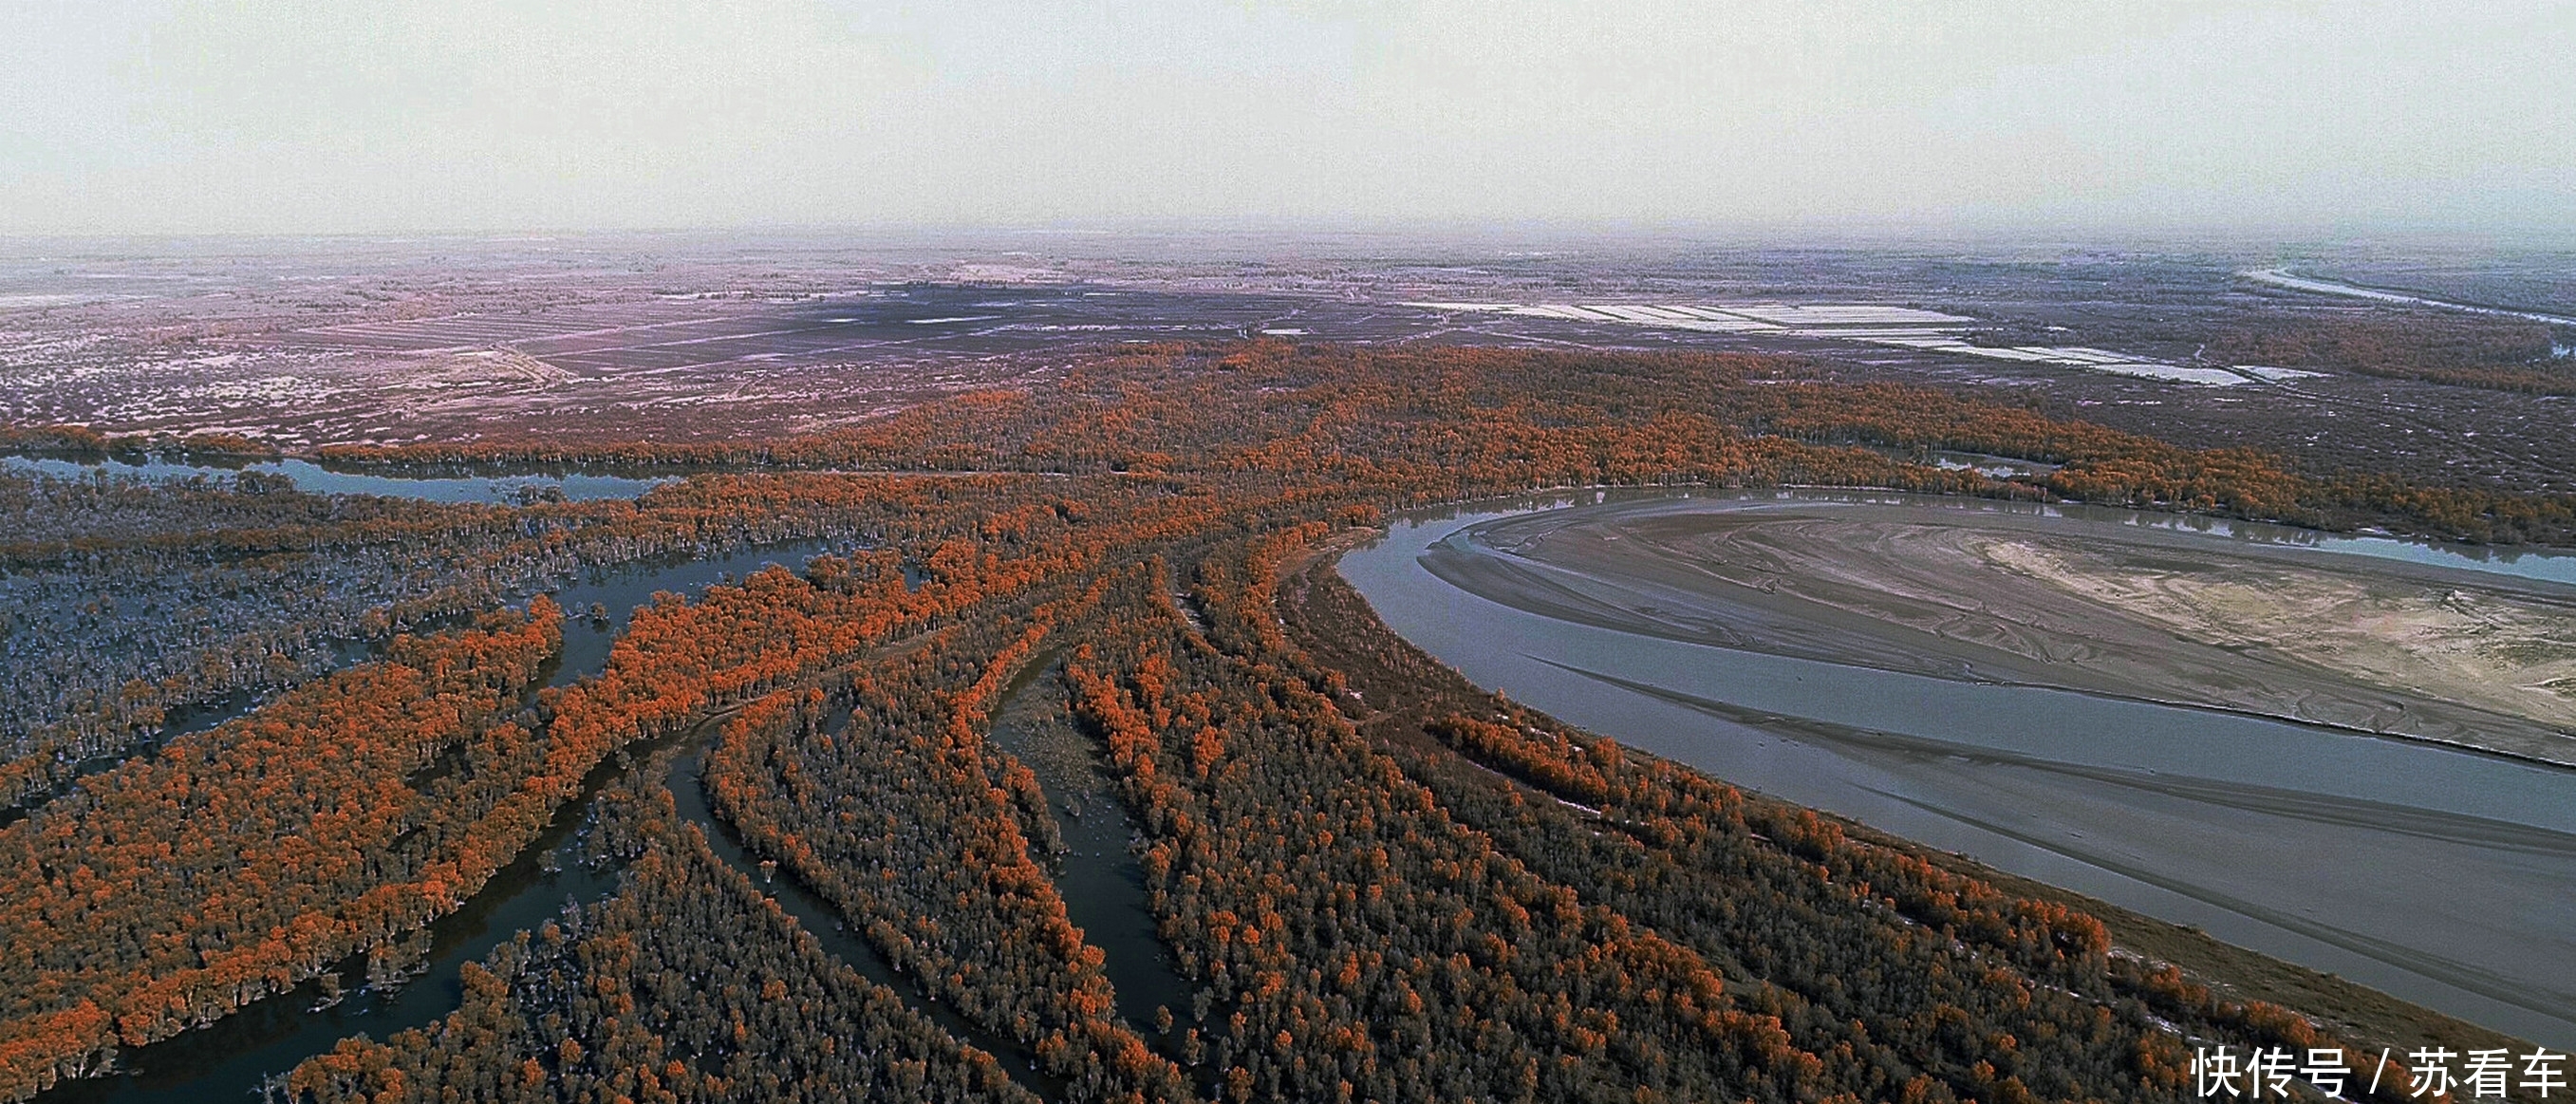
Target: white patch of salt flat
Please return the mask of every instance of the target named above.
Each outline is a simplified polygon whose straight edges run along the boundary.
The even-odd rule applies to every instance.
[[[1786,325],[1837,325],[1953,323],[1962,324],[1975,321],[1965,317],[1909,308],[1868,305],[1782,305],[1726,308],[1733,313]]]
[[[1058,269],[1018,265],[982,263],[968,263],[955,266],[951,272],[953,278],[970,281],[1017,282],[1056,282],[1071,279],[1068,274]]]
[[[1964,341],[1953,337],[1937,336],[1921,337],[1859,337],[1854,339],[1873,344],[1931,350],[1965,351],[1968,347]]]
[[[2172,382],[2192,383],[2210,386],[2237,386],[2250,382],[2243,376],[2225,369],[2188,367],[2148,363],[2086,364],[2092,371]]]
[[[1713,321],[1744,321],[1743,315],[1734,314],[1719,308],[1694,305],[1666,305],[1663,309],[1685,317]]]
[[[1951,351],[1988,358],[2043,363],[2074,363],[2055,357],[2052,353],[2022,348],[2008,348],[1977,346],[1961,344]]]
[[[2253,365],[2235,365],[2234,370],[2238,372],[2252,375],[2271,382],[2281,382],[2294,379],[2323,377],[2328,373],[2282,367]]]
[[[1591,322],[1609,321],[1712,333],[1760,333],[1857,342],[2028,363],[2061,365],[2138,378],[2226,387],[2249,382],[2254,377],[2229,370],[2168,365],[2109,350],[2076,346],[1989,347],[1968,345],[1956,332],[1974,319],[1919,309],[1858,304],[1828,305],[1771,304],[1722,308],[1697,305],[1408,303],[1412,306]]]
[[[1954,327],[1837,327],[1813,329],[1802,329],[1795,331],[1799,336],[1824,337],[1866,341],[1883,338],[1934,339],[1952,342],[1959,341]]]
[[[1590,306],[1562,304],[1551,304],[1533,308],[1525,308],[1513,313],[1543,312],[1548,316],[1583,321],[1635,321],[1629,318]]]
[[[1627,305],[1587,305],[1581,309],[1611,316],[1624,321],[1649,322],[1660,322],[1673,320],[1669,316],[1655,312],[1652,308]]]
[[[1702,321],[1679,321],[1658,323],[1661,327],[1715,333],[1785,333],[1784,328],[1768,323],[1744,319]]]
[[[2050,347],[2030,346],[2023,349],[2034,352],[2050,353],[2071,363],[2086,364],[2136,363],[2140,359],[2132,355],[2084,347]]]
[[[1689,308],[1640,304],[1617,305],[1588,305],[1583,309],[1613,315],[1629,321],[1652,323],[1708,320],[1712,313]],[[1736,316],[1716,315],[1717,320],[1740,320]]]

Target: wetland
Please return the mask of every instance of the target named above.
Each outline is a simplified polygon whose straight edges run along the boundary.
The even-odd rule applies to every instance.
[[[2565,754],[2552,698],[2482,671],[2511,670],[2545,685],[2565,660],[2550,648],[2568,633],[2566,559],[2352,539],[2069,508],[1847,494],[1679,495],[1624,499],[1584,496],[1445,511],[1400,522],[1380,544],[1344,556],[1339,568],[1393,630],[1476,682],[1557,717],[1744,785],[2130,908],[2555,1046],[2576,1040],[2576,774],[2556,764],[2362,731],[2355,723],[2548,758]],[[2072,608],[2117,577],[2135,590],[2118,618]],[[1968,569],[1947,589],[1923,583],[1934,556]],[[2466,624],[2494,624],[2510,646],[2482,655]],[[2407,642],[2429,638],[2459,646],[2412,657]]]

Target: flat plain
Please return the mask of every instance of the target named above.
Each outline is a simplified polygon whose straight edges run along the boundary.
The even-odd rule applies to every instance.
[[[2531,320],[2301,291],[2260,278],[2275,269],[2341,277],[2438,301],[2570,312],[2564,251],[2332,245],[2263,249],[2199,241],[2100,246],[1871,243],[1816,247],[1548,240],[1489,244],[1363,235],[1219,239],[993,232],[944,238],[698,237],[265,241],[11,242],[0,259],[0,420],[135,430],[238,431],[294,448],[333,443],[475,440],[539,432],[565,441],[707,440],[733,433],[799,433],[852,424],[935,396],[1044,378],[1088,353],[1157,341],[1255,337],[1375,344],[1788,354],[1824,378],[1988,389],[2055,414],[2212,447],[2257,447],[2315,470],[2364,469],[2441,482],[2526,490],[2576,489],[2576,384],[2495,389],[2427,382],[2424,373],[2509,365],[2543,380],[2576,374],[2576,337]]]
[[[2302,549],[2144,527],[2072,529],[2044,518],[1881,505],[1780,506],[1749,510],[1642,510],[1632,515],[1537,517],[1480,528],[1474,541],[1504,554],[1490,567],[1461,552],[1434,550],[1432,570],[1471,582],[1478,594],[1524,608],[1539,603],[1567,618],[1687,640],[1952,678],[2018,682],[2234,710],[2366,732],[2416,737],[2576,766],[2576,585],[2357,556],[2318,558]]]
[[[2185,781],[2031,750],[2233,738],[2305,748],[2384,734],[2405,760],[2473,759],[2477,784],[2556,816],[2576,663],[2567,580],[2501,581],[2428,561],[2576,542],[2576,338],[2566,251],[2349,244],[1841,242],[1809,245],[1462,234],[1453,238],[996,232],[550,238],[15,240],[0,245],[0,1100],[2168,1100],[2186,1095],[2195,1045],[2272,1046],[2355,1062],[2433,1044],[2524,1048],[2565,1027],[2563,971],[2517,968],[2513,933],[2563,930],[2557,822],[2346,796],[2371,778]],[[1554,488],[1925,496],[2011,515],[1963,528],[1911,507],[1501,524],[1481,559],[1411,558],[1482,579],[1519,619],[1464,624],[1485,645],[1500,625],[1704,647],[1544,659],[1545,677],[1616,682],[1667,707],[1649,740],[1615,740],[1466,681],[1323,568],[1388,530],[1390,517]],[[2072,890],[2064,863],[2005,873],[1761,788],[1754,761],[1856,763],[1913,814],[1990,824],[2029,850],[2127,877],[2150,892],[2123,908]],[[2098,505],[2203,528],[2277,523],[2310,540],[2385,539],[2428,563],[2059,524]],[[2266,840],[2285,882],[2367,904],[2374,923],[2333,923],[2236,891],[2228,834],[2297,821]],[[2404,880],[2374,867],[2473,852],[2488,912],[2406,907]],[[2005,691],[2078,698],[2008,717],[1928,705],[1938,731],[1891,733],[1848,710]],[[2475,922],[2406,1000],[2327,976],[2351,956],[2386,964]],[[1803,699],[1706,696],[1688,667],[1816,676]],[[2230,908],[2306,939],[2262,943],[2271,958],[2179,926]],[[1975,807],[1918,809],[1943,784],[1977,788]]]

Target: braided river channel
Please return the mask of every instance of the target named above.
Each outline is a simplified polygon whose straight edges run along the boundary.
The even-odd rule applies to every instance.
[[[2453,671],[2455,695],[2353,675],[2381,657],[2400,672],[2440,647],[2466,665],[2511,641],[2513,669],[2557,672],[2576,662],[2576,557],[2463,548],[2127,511],[1851,492],[1587,492],[1412,514],[1338,568],[1392,629],[1480,685],[1567,721],[1727,780],[2170,921],[2561,1050],[2576,1046],[2576,777],[2562,705],[2576,706],[2576,680],[2512,686]],[[2095,628],[2127,615],[2227,599],[2271,609],[2310,591],[2335,614],[2273,633]],[[2083,563],[2113,564],[2111,602],[2049,585]],[[1965,548],[1956,593],[1936,554]],[[2348,621],[2379,634],[2343,640],[2327,628]]]

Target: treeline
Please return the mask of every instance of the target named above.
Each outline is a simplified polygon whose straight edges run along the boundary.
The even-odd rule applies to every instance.
[[[1315,591],[1290,609],[1291,636],[1338,672],[1357,673],[1344,700],[1369,719],[1379,744],[1456,815],[1538,870],[1722,963],[1748,1003],[1772,1015],[1846,1092],[1876,1100],[2169,1099],[2190,1092],[2188,1037],[2233,1045],[2338,1050],[2348,1068],[2372,1068],[2378,1056],[2282,1007],[2222,1000],[2173,969],[2116,952],[2098,920],[2053,903],[2015,898],[1905,847],[1858,841],[1810,810],[1744,793],[1702,774],[1572,729],[1477,691],[1382,628],[1353,621],[1364,603],[1339,580],[1319,573],[1303,582]],[[2406,1093],[2391,1087],[2372,1099],[2395,1102]]]
[[[969,394],[833,433],[737,448],[766,464],[944,470],[952,475],[699,474],[630,502],[444,507],[221,489],[27,483],[15,510],[42,523],[18,550],[74,625],[132,619],[121,571],[161,602],[225,593],[234,603],[188,623],[199,650],[337,623],[392,649],[385,659],[314,680],[285,643],[270,685],[306,680],[255,715],[134,761],[0,833],[0,946],[36,948],[21,976],[0,975],[0,1097],[94,1068],[107,1047],[210,1017],[464,898],[605,767],[648,740],[724,717],[705,772],[712,806],[753,852],[820,895],[923,994],[1030,1052],[1074,1099],[2137,1099],[2173,1096],[2185,1052],[2157,1016],[2213,1040],[2323,1039],[2286,1011],[2236,1006],[2114,953],[2091,918],[2007,895],[1782,807],[1440,683],[1387,639],[1283,624],[1274,581],[1283,563],[1394,506],[1555,486],[1848,484],[2323,519],[2337,510],[2416,530],[2549,540],[2576,529],[2567,503],[2305,477],[2254,453],[2197,451],[1930,391],[1804,383],[1768,359],[1261,344],[1151,347],[1019,392]],[[839,1078],[898,1096],[1017,1095],[984,1058],[817,952],[642,786],[616,832],[635,859],[615,899],[511,945],[472,975],[464,1009],[431,1031],[345,1047],[296,1071],[299,1093],[318,1099],[805,1099]],[[1003,686],[1050,664],[1133,816],[1156,934],[1196,992],[1150,1026],[1120,1017],[1101,949],[1071,924],[1044,857],[1062,849],[1037,776],[987,738]],[[595,677],[529,694],[535,663],[473,657],[551,651],[555,610],[427,637],[399,634],[597,566],[830,534],[851,550],[639,610]],[[2053,473],[2003,480],[1902,462],[1879,448],[1964,448],[2062,463]],[[388,463],[516,458],[500,447],[371,451]],[[550,459],[704,462],[712,451],[642,447]],[[18,760],[53,778],[69,745],[26,741]],[[176,702],[247,676],[229,673],[159,692]]]
[[[652,1104],[871,1100],[1023,1102],[1036,1099],[1009,1080],[992,1055],[960,1044],[897,997],[832,959],[771,900],[712,855],[694,827],[679,828],[668,793],[649,782],[622,786],[604,798],[611,837],[634,841],[638,852],[622,877],[618,895],[506,942],[486,963],[465,966],[460,1010],[425,1030],[405,1031],[381,1043],[355,1038],[294,1070],[287,1084],[293,1099],[583,1104],[620,1100]]]
[[[517,706],[562,639],[559,613],[541,600],[529,614],[494,614],[472,629],[397,641],[390,656],[299,689],[239,720],[174,741],[157,754],[132,760],[0,833],[0,941],[11,953],[0,964],[0,1098],[13,1099],[94,1067],[118,1046],[152,1042],[288,987],[453,909],[523,846],[530,822],[511,808],[545,751]]]
[[[2208,346],[2208,355],[2226,363],[2253,364],[2353,374],[2534,395],[2576,396],[2576,362],[2554,356],[2553,332],[2547,324],[2524,320],[2423,314],[2394,320],[2372,317],[2309,317],[2222,334]]]
[[[2377,526],[2404,533],[2482,544],[2576,542],[2576,494],[2529,495],[2466,487],[2426,485],[2394,476],[2359,473],[2305,474],[2288,469],[2278,458],[2250,449],[2193,449],[2086,423],[2056,420],[2030,410],[1992,405],[1939,392],[1893,385],[1791,385],[1763,388],[1769,401],[1746,413],[1746,425],[1811,444],[1858,444],[1909,450],[1954,449],[2061,464],[2047,473],[2015,476],[1966,489],[1966,493],[1997,494],[2025,488],[2042,497],[2146,509],[2178,509],[2319,528]],[[1917,490],[1914,478],[1901,474],[1874,484]]]
[[[2339,1041],[2284,1008],[2217,1001],[2173,972],[2110,956],[2111,942],[2100,922],[2058,904],[2017,898],[1897,849],[1857,842],[1811,811],[1756,800],[1704,777],[1505,707],[1488,720],[1452,714],[1428,728],[1472,762],[1533,783],[1534,794],[1499,786],[1430,755],[1407,764],[1455,811],[1544,868],[1765,982],[1758,999],[1812,1053],[1830,1056],[1859,1096],[1871,1099],[2151,1099],[2188,1092],[2191,1049],[2156,1021],[2188,1024],[2193,1035],[2252,1046],[2337,1049],[2346,1068],[2370,1068],[2377,1056]]]
[[[124,458],[160,455],[218,458],[273,458],[281,453],[272,443],[230,432],[106,434],[81,425],[24,425],[0,422],[0,454],[13,453],[87,458],[113,456]]]
[[[1322,481],[1375,490],[1381,503],[1428,502],[1542,486],[1697,482],[1723,486],[1831,484],[2012,497],[2057,497],[2149,509],[2201,511],[2308,526],[2380,526],[2400,533],[2491,543],[2576,543],[2576,495],[2522,495],[2474,488],[2413,485],[2391,495],[2368,473],[2302,473],[2259,451],[2195,449],[1943,391],[1889,384],[1841,385],[1804,378],[1791,361],[1750,355],[1563,353],[1525,350],[1301,345],[1268,340],[1237,345],[1155,345],[1078,367],[1026,391],[980,392],[906,410],[864,425],[755,446],[597,446],[571,450],[540,443],[343,448],[332,456],[352,462],[495,462],[740,463],[811,467],[1265,475],[1299,485]],[[1999,479],[1908,463],[1846,444],[1962,450],[2062,464],[2056,472]]]

